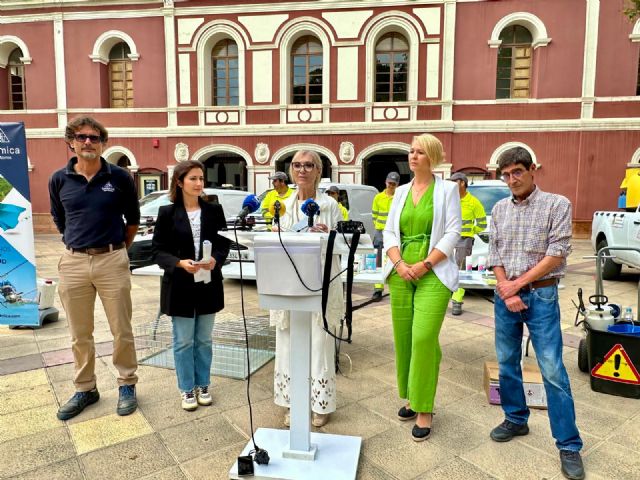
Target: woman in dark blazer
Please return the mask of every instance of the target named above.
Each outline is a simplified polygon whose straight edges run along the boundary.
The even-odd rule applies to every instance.
[[[204,184],[204,166],[198,161],[185,161],[177,165],[173,173],[169,194],[172,204],[160,208],[154,232],[153,242],[154,260],[164,271],[161,290],[161,312],[173,318],[173,346],[178,384],[182,400],[182,408],[193,411],[200,405],[211,405],[212,399],[209,391],[212,356],[212,333],[215,313],[224,308],[224,301],[221,268],[229,251],[230,241],[219,235],[218,231],[226,227],[222,206],[207,203],[202,199]],[[211,258],[202,260],[203,246],[211,243]]]

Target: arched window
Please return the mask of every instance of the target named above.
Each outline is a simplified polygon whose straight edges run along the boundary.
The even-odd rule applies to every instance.
[[[532,54],[532,35],[528,29],[519,25],[514,25],[503,29],[498,39],[502,42],[498,50],[496,88],[496,99],[513,98],[530,98]]]
[[[110,97],[110,108],[120,108],[133,107],[133,102],[134,94],[133,87],[132,60],[127,56],[131,53],[129,46],[124,42],[120,42],[111,48],[109,55],[109,75]]]
[[[376,64],[375,97],[375,102],[394,102],[407,100],[408,67],[409,51],[409,45],[405,37],[398,33],[392,32],[382,36],[376,45]]]
[[[212,95],[213,105],[224,106],[239,105],[238,46],[233,40],[225,39],[218,42],[212,50]]]
[[[8,58],[7,70],[8,74],[9,100],[8,105],[10,110],[22,110],[26,109],[26,96],[25,73],[24,65],[21,59],[22,53],[19,48],[15,48],[11,53]]]
[[[323,55],[321,42],[317,38],[310,36],[304,36],[296,41],[293,46],[291,56],[291,61],[292,67],[291,72],[291,104],[322,104],[322,89]]]

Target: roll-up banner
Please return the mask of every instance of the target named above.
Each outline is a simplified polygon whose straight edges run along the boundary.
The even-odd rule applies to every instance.
[[[28,165],[24,123],[0,123],[0,324],[31,326],[39,324],[38,300],[38,292],[36,280],[35,253],[32,214],[29,188]]]

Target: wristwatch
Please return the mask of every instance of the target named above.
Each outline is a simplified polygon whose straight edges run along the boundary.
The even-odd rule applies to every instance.
[[[431,271],[433,268],[433,266],[431,262],[425,259],[423,262],[424,267],[428,270],[426,271]]]

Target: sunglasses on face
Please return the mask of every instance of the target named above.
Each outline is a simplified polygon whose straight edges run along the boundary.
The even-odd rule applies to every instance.
[[[501,176],[502,181],[506,183],[512,178],[516,179],[520,179],[522,176],[526,171],[527,170],[518,169],[508,173],[503,173]]]
[[[296,171],[300,171],[303,169],[307,172],[311,172],[315,167],[315,163],[309,163],[293,162],[291,165],[293,170]]]
[[[75,140],[81,143],[85,143],[87,139],[91,142],[89,143],[96,144],[101,143],[102,139],[102,137],[98,135],[76,134],[75,133],[74,138]]]

